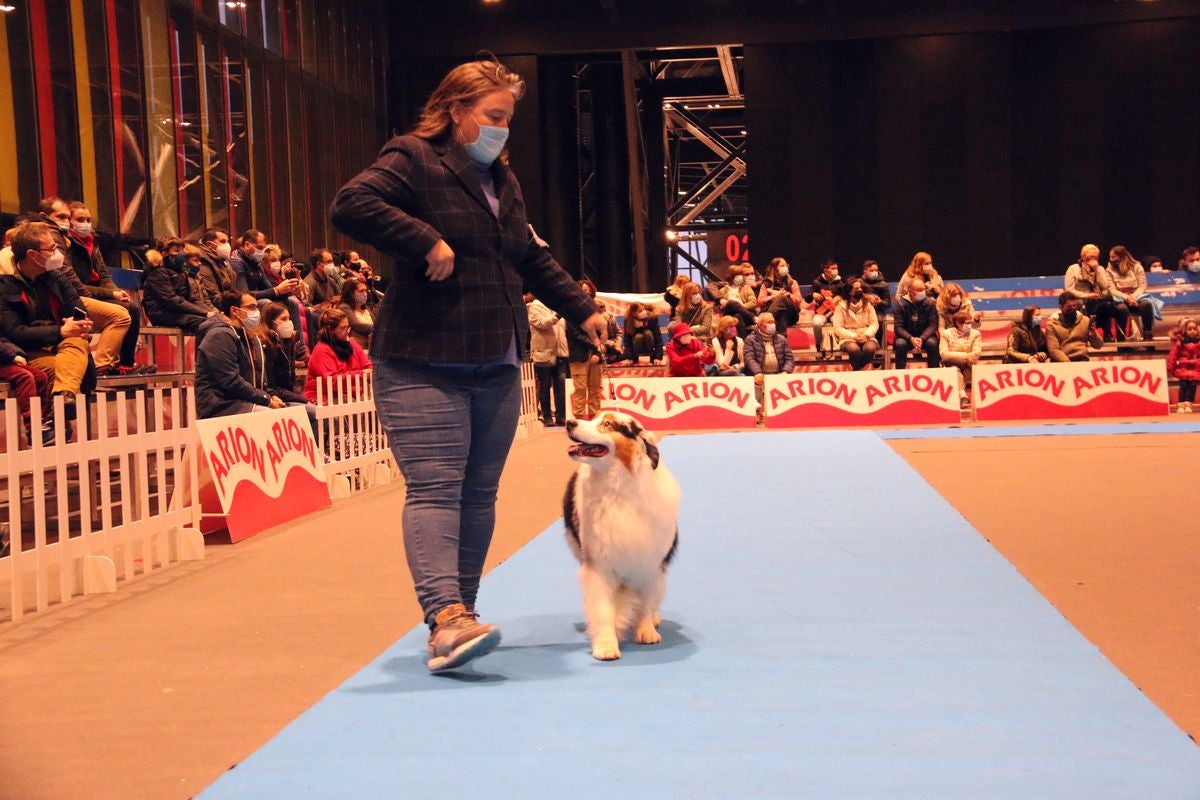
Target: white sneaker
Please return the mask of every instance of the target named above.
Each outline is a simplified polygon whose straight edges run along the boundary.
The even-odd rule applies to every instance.
[[[1191,403],[1187,402],[1180,402],[1177,406],[1177,413],[1192,413],[1193,409]]]

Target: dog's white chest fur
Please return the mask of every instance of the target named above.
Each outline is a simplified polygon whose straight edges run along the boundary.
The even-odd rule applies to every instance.
[[[575,505],[579,523],[580,560],[628,585],[633,584],[643,585],[663,569],[663,562],[675,541],[680,490],[675,480],[663,464],[653,470],[643,463],[634,475],[622,468],[600,471],[585,464],[580,466],[575,483]]]

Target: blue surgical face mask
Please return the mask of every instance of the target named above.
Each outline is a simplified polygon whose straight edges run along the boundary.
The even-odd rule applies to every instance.
[[[489,166],[498,158],[506,143],[510,130],[506,127],[486,125],[479,125],[479,134],[475,142],[464,144],[468,155],[474,163],[480,166]]]

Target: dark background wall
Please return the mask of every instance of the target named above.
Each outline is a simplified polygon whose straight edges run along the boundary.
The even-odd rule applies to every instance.
[[[760,259],[783,254],[807,277],[827,255],[855,267],[868,257],[880,260],[888,276],[896,276],[916,250],[930,250],[943,273],[967,278],[1061,272],[1085,242],[1128,245],[1135,254],[1155,253],[1172,261],[1200,236],[1200,69],[1193,69],[1200,19],[1185,19],[1050,30],[745,47],[748,128],[752,150],[749,175],[750,236]]]

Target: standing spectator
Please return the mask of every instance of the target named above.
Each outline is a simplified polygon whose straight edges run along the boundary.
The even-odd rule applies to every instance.
[[[672,337],[666,348],[668,363],[668,376],[673,377],[699,377],[704,375],[704,365],[713,363],[714,359],[713,347],[696,336],[687,323],[680,322],[672,330]]]
[[[223,294],[237,289],[237,275],[229,262],[232,252],[232,246],[227,232],[219,228],[210,228],[202,233],[200,241],[201,251],[200,255],[201,267],[199,276],[205,289],[215,306],[219,297]]]
[[[810,293],[804,300],[811,305],[813,313],[812,328],[818,360],[825,360],[830,357],[826,347],[825,334],[825,326],[831,322],[837,300],[844,287],[844,282],[840,275],[839,266],[834,259],[826,259],[822,264],[822,273],[813,279]]]
[[[231,291],[220,296],[217,307],[219,313],[208,318],[201,324],[196,355],[195,382],[196,411],[199,418],[210,418],[285,407],[284,399],[267,391],[266,362],[262,340],[254,333],[261,324],[261,313],[254,297],[250,294]]]
[[[568,323],[567,332],[569,369],[573,386],[571,401],[573,416],[577,419],[590,419],[599,413],[603,400],[602,387],[604,343],[594,343],[588,333],[581,327]],[[589,279],[582,279],[578,283],[590,302],[595,303],[596,288]],[[603,329],[608,333],[608,323],[605,319]]]
[[[1099,266],[1099,248],[1091,243],[1082,246],[1078,263],[1070,265],[1067,269],[1064,280],[1064,290],[1083,301],[1083,309],[1088,317],[1093,320],[1101,335],[1106,331],[1115,314],[1110,280],[1107,272]]]
[[[893,321],[895,369],[905,369],[909,355],[924,352],[929,368],[940,367],[940,351],[937,332],[938,315],[934,299],[928,298],[923,278],[915,278],[907,284],[907,294],[899,296]]]
[[[1037,363],[1049,361],[1045,336],[1040,323],[1040,310],[1038,306],[1030,305],[1023,310],[1021,320],[1013,325],[1008,337],[1005,363]]]
[[[766,275],[759,289],[758,304],[759,310],[772,313],[779,334],[786,337],[788,327],[798,322],[800,309],[803,302],[798,282],[790,276],[790,267],[787,261],[780,257],[775,257],[768,264]]]
[[[940,354],[942,363],[957,368],[959,372],[960,406],[970,405],[967,389],[971,382],[972,367],[979,362],[982,352],[982,334],[972,326],[972,315],[965,310],[959,310],[952,318],[952,325],[940,332]]]
[[[44,444],[50,444],[53,437],[51,399],[51,381],[44,370],[29,363],[26,353],[14,343],[0,336],[0,380],[8,381],[15,396],[27,437],[30,442],[39,437]],[[31,414],[31,399],[36,396],[41,398],[42,404],[41,420],[33,420]]]
[[[277,396],[288,405],[307,404],[305,395],[295,390],[297,362],[295,345],[297,339],[295,327],[287,308],[280,303],[270,302],[260,308],[262,322],[256,331],[261,338],[264,348],[264,358],[265,388],[268,393]]]
[[[40,214],[51,226],[51,234],[64,259],[62,273],[72,284],[81,304],[99,337],[94,356],[97,375],[128,374],[142,374],[155,371],[152,367],[136,367],[134,363],[140,319],[140,309],[136,322],[128,308],[116,302],[99,299],[101,295],[117,296],[111,293],[116,290],[128,302],[128,294],[116,289],[104,267],[103,275],[93,276],[91,253],[98,253],[93,240],[91,249],[82,249],[83,256],[72,255],[71,214],[68,204],[60,198],[52,196],[43,199],[39,205]],[[92,286],[88,281],[96,281]]]
[[[361,347],[350,338],[350,322],[346,314],[340,309],[332,309],[324,312],[319,320],[317,342],[309,358],[304,393],[309,402],[317,403],[317,380],[324,378],[358,375],[372,367],[371,361]]]
[[[1089,317],[1082,313],[1084,306],[1084,301],[1070,291],[1064,290],[1059,297],[1060,312],[1045,323],[1045,335],[1047,346],[1047,352],[1051,361],[1060,362],[1089,360],[1088,347],[1100,348],[1103,344],[1103,338]]]
[[[688,325],[695,335],[704,340],[709,339],[712,326],[713,306],[704,300],[701,288],[698,284],[690,282],[682,286],[682,295],[673,321]]]
[[[64,397],[64,412],[69,420],[76,415],[76,395],[80,392],[89,362],[88,336],[94,326],[88,318],[72,283],[62,272],[65,259],[55,240],[51,225],[39,221],[19,225],[13,237],[12,247],[15,269],[14,275],[0,276],[0,335],[21,349],[28,363],[53,377],[52,393]]]
[[[971,316],[972,324],[978,324],[981,315],[976,312],[966,292],[958,283],[945,283],[941,292],[936,299],[936,303],[939,319],[938,325],[939,331],[953,326],[953,318],[960,311],[965,311]]]
[[[652,306],[634,302],[629,307],[625,317],[624,330],[624,352],[632,361],[640,363],[643,358],[658,364],[663,360],[663,343],[658,317]]]
[[[565,392],[565,380],[568,369],[568,352],[565,320],[538,300],[530,293],[524,293],[531,333],[530,354],[534,367],[540,418],[544,426],[566,426]],[[631,305],[630,314],[634,313],[636,303]]]
[[[309,289],[311,306],[315,307],[326,304],[340,296],[342,282],[340,275],[340,271],[333,258],[332,252],[323,248],[317,248],[310,253],[309,262],[311,270],[304,280]]]
[[[167,255],[158,266],[148,265],[143,280],[143,303],[148,317],[154,325],[179,328],[193,335],[197,334],[203,321],[217,313],[199,281],[200,261],[200,249],[189,245],[184,252]]]
[[[711,366],[706,368],[706,372],[724,377],[729,377],[743,374],[745,369],[744,339],[738,335],[738,320],[731,316],[723,316],[717,321],[715,334],[712,343],[715,360]]]
[[[1179,381],[1179,389],[1177,411],[1181,413],[1192,413],[1192,405],[1195,401],[1197,384],[1200,379],[1200,327],[1195,320],[1188,318],[1181,320],[1178,327],[1172,334],[1172,343],[1167,360],[1168,373]]]
[[[908,284],[917,278],[921,278],[925,282],[927,295],[936,299],[942,290],[943,280],[934,265],[932,256],[928,252],[918,251],[913,257],[898,283],[897,290],[897,295],[908,295]]]
[[[365,281],[356,275],[352,275],[343,282],[340,298],[339,309],[345,313],[350,324],[351,338],[364,350],[368,349],[375,325],[376,313],[374,308],[369,305],[369,290]]]
[[[1153,305],[1145,295],[1147,288],[1147,282],[1144,269],[1141,263],[1134,259],[1126,247],[1118,245],[1112,248],[1109,255],[1108,277],[1112,287],[1117,339],[1123,339],[1132,313],[1139,316],[1142,340],[1147,341],[1152,340],[1155,317]]]
[[[879,346],[876,337],[879,325],[874,307],[865,298],[865,292],[862,280],[854,277],[846,284],[833,312],[832,323],[834,334],[841,350],[847,353],[852,370],[858,371],[870,367]]]

